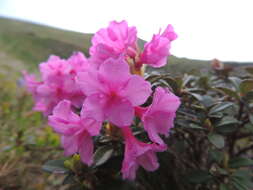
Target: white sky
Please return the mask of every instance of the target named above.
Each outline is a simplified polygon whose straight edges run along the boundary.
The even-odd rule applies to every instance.
[[[109,21],[114,20],[119,21],[123,19],[127,20],[130,26],[136,26],[140,37],[146,40],[150,40],[153,34],[158,32],[160,28],[165,28],[168,24],[172,24],[179,37],[172,45],[172,53],[177,56],[200,59],[210,59],[217,58],[226,61],[253,61],[253,0],[157,0],[58,0],[0,0],[0,15],[39,22],[45,24],[66,29],[89,33],[95,33],[99,28],[107,26]]]

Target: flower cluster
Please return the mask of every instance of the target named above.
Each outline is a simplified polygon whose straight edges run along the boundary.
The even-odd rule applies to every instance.
[[[126,21],[118,22],[112,21],[109,26],[98,31],[92,38],[92,45],[90,49],[90,57],[86,58],[81,52],[76,52],[67,60],[51,55],[48,61],[40,64],[41,81],[37,81],[34,76],[25,72],[24,75],[27,88],[33,96],[36,103],[33,109],[43,112],[45,116],[48,116],[49,123],[53,128],[55,132],[61,135],[61,142],[67,156],[79,153],[82,161],[88,165],[91,165],[93,161],[93,136],[99,135],[102,127],[105,122],[117,127],[120,130],[125,143],[125,150],[122,168],[122,174],[124,179],[135,179],[137,168],[141,166],[149,171],[155,171],[159,166],[155,152],[165,151],[167,147],[160,136],[160,134],[167,136],[173,125],[176,111],[180,104],[179,98],[168,90],[160,87],[156,88],[154,93],[152,94],[151,84],[141,76],[141,70],[144,63],[154,67],[161,67],[167,63],[167,58],[170,54],[171,41],[175,40],[177,36],[174,32],[171,24],[166,28],[164,32],[154,35],[151,41],[145,44],[143,52],[137,45],[137,31],[135,27],[129,27]],[[144,129],[147,133],[151,143],[145,143],[136,139],[131,130],[131,126],[135,117],[139,118],[143,124]],[[151,95],[154,101],[148,106],[144,107],[142,106]]]

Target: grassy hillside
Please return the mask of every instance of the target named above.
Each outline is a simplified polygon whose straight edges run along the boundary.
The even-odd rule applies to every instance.
[[[50,54],[54,54],[58,55],[62,57],[67,57],[74,51],[82,51],[86,53],[88,52],[88,48],[90,45],[91,34],[84,34],[86,35],[80,33],[61,30],[44,26],[3,18],[0,18],[0,51],[5,53],[9,56],[22,61],[32,67],[36,65],[40,62],[46,60]]]
[[[54,54],[58,55],[62,57],[67,57],[74,51],[83,51],[87,56],[92,34],[84,34],[76,32],[62,30],[45,26],[30,23],[26,22],[8,19],[4,18],[0,18],[0,51],[7,53],[9,57],[10,56],[21,61],[30,66],[33,67],[42,61],[46,60],[50,54]],[[199,61],[191,60],[184,58],[179,58],[172,56],[170,59],[171,67],[167,70],[176,69],[172,65],[175,64],[182,63],[182,66],[186,63],[191,65],[193,68],[200,65],[204,66],[203,63],[208,63],[205,61]],[[180,69],[180,70],[184,68],[184,66]]]
[[[88,56],[88,51],[92,34],[84,34],[76,32],[63,30],[41,25],[20,21],[4,18],[0,18],[0,53],[4,53],[6,58],[8,56],[16,60],[23,62],[25,66],[32,69],[36,67],[38,63],[46,60],[50,54],[58,55],[64,58],[68,57],[73,51],[82,51]],[[184,58],[179,58],[174,56],[170,56],[169,63],[166,67],[158,69],[154,69],[160,72],[188,72],[195,69],[206,68],[210,67],[209,61],[195,60]],[[140,44],[143,45],[145,41],[139,40]],[[238,65],[237,61],[232,64],[234,66]],[[1,61],[1,55],[0,57],[0,63]],[[148,71],[151,71],[150,67]]]

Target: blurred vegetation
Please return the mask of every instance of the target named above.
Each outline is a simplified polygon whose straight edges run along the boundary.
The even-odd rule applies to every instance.
[[[233,68],[229,71],[212,69],[209,61],[193,60],[171,56],[168,65],[161,69],[148,69],[149,73],[146,77],[152,84],[154,89],[157,86],[167,86],[179,96],[183,102],[178,112],[175,127],[168,139],[164,139],[170,147],[168,151],[158,155],[161,166],[158,171],[150,173],[140,169],[136,183],[122,181],[119,175],[119,170],[122,157],[122,145],[111,139],[96,138],[96,167],[88,168],[81,163],[78,156],[61,160],[63,153],[59,145],[59,137],[47,126],[46,121],[41,114],[31,111],[33,103],[30,97],[23,88],[20,71],[25,69],[34,71],[39,63],[46,60],[50,54],[56,54],[62,57],[67,57],[74,51],[83,51],[87,56],[92,34],[84,34],[56,29],[18,21],[0,18],[0,125],[1,129],[0,136],[0,190],[25,190],[78,189],[131,189],[150,190],[155,189],[188,190],[249,190],[253,189],[252,178],[253,154],[252,150],[253,142],[253,73],[252,68],[242,74],[234,71],[238,71],[238,63],[227,63]],[[143,131],[140,127],[136,128],[139,138],[145,138]],[[54,174],[42,172],[42,166],[45,162],[43,169]],[[243,65],[250,65],[250,63],[244,63]]]

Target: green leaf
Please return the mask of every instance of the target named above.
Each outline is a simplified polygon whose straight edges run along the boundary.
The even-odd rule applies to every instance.
[[[223,115],[221,112],[217,112],[215,113],[207,115],[212,118],[216,118],[220,119],[224,116]]]
[[[249,179],[250,181],[251,177],[252,174],[250,173],[252,173],[250,169],[249,170],[241,169],[242,170],[237,170],[231,175],[234,177],[242,178],[247,179]]]
[[[111,158],[112,154],[113,156],[113,151],[114,151],[112,147],[110,146],[104,145],[106,146],[99,147],[96,151],[94,155],[94,166],[96,167],[101,165]]]
[[[253,160],[248,158],[238,157],[239,158],[234,158],[229,161],[229,167],[233,168],[237,168],[251,166],[253,165]]]
[[[244,128],[247,130],[245,131],[253,134],[253,124],[249,123],[248,123],[244,125]]]
[[[237,99],[240,99],[239,95],[234,91],[231,89],[223,87],[217,87],[216,89],[231,97],[233,97]]]
[[[73,184],[77,183],[76,182],[75,177],[73,174],[70,174],[66,176],[63,180],[62,185]]]
[[[207,108],[213,105],[214,105],[214,101],[212,97],[208,95],[202,95],[195,93],[189,93],[197,100]]]
[[[202,95],[194,93],[188,93],[191,95],[198,101],[201,102],[203,99]]]
[[[236,89],[238,92],[240,88],[239,88],[241,81],[241,79],[237,77],[229,77],[230,82],[231,82]]]
[[[206,130],[206,129],[196,124],[192,123],[190,123],[189,126],[189,128],[195,129],[199,129]]]
[[[215,146],[220,149],[224,147],[225,143],[224,137],[221,135],[213,133],[210,133],[208,136],[209,141]]]
[[[238,190],[251,190],[249,186],[247,185],[249,185],[248,181],[243,179],[244,178],[240,178],[232,177],[232,183],[234,187]]]
[[[218,163],[220,163],[223,159],[223,153],[219,151],[215,150],[210,150],[209,153],[210,158]]]
[[[153,74],[149,75],[146,77],[145,76],[145,80],[149,81],[151,84],[156,81],[160,79],[162,77],[159,75],[151,75]]]
[[[219,173],[220,174],[224,175],[228,175],[230,173],[228,171],[222,168],[218,167],[217,170]]]
[[[229,107],[233,106],[234,104],[231,102],[224,102],[220,103],[212,107],[209,112],[209,115],[216,114],[214,113],[219,112],[224,110],[228,108]]]
[[[239,122],[238,120],[233,117],[229,116],[225,116],[225,118],[224,116],[220,122],[217,123],[219,124],[217,124],[215,129],[217,132],[224,133],[229,133],[233,132],[237,129],[237,125]]]
[[[64,173],[62,174],[69,172],[69,169],[65,168],[64,163],[65,160],[61,159],[62,160],[51,160],[45,163],[42,167],[43,170],[47,172],[54,173]]]
[[[232,132],[236,131],[237,127],[236,125],[222,125],[224,126],[216,127],[215,130],[216,132],[224,134],[232,133]]]
[[[199,184],[204,183],[209,181],[212,177],[208,171],[200,170],[196,170],[191,172],[186,176],[186,180],[190,182],[190,183]]]
[[[224,116],[226,117],[223,117],[221,121],[218,123],[217,127],[220,127],[225,125],[229,125],[238,124],[239,121],[233,117],[229,116]]]
[[[173,78],[166,76],[167,77],[162,79],[165,80],[169,86],[173,89],[174,92],[177,92],[179,88],[178,84],[177,83]]]
[[[253,114],[249,114],[249,119],[251,124],[253,124]]]
[[[247,93],[252,90],[253,90],[253,80],[247,79],[248,80],[243,80],[241,83],[239,89],[240,87],[240,91],[243,95],[247,95],[245,94]]]
[[[186,85],[195,79],[195,77],[191,75],[190,75],[185,75],[183,79],[182,87],[183,85],[183,87],[188,86]]]
[[[229,186],[226,184],[220,184],[219,189],[220,190],[230,190]]]

